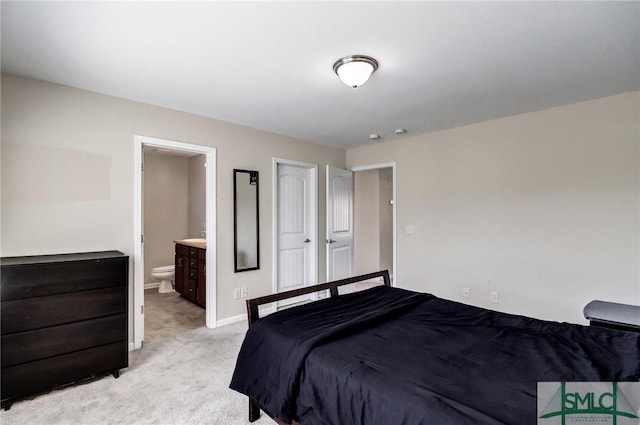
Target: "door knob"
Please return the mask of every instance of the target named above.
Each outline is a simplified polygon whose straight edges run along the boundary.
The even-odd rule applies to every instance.
[[[330,243],[335,243],[336,241],[337,240],[329,239],[328,238],[327,243],[332,244]]]
[[[304,240],[304,243],[308,243],[312,241],[308,238]]]

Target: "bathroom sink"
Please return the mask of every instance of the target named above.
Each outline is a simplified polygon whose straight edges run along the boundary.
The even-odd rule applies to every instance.
[[[203,243],[207,242],[205,238],[191,238],[189,239],[183,239],[183,242]]]

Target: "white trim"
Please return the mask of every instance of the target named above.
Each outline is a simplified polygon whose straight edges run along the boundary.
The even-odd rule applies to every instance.
[[[219,320],[216,323],[216,327],[220,327],[229,325],[247,320],[247,314],[240,314],[242,315],[238,315]]]
[[[144,302],[144,284],[139,284],[144,282],[143,255],[143,247],[141,241],[141,236],[143,233],[143,184],[142,180],[143,152],[142,140],[135,136],[134,143],[134,233],[133,277],[133,310],[132,314],[133,326],[133,339],[134,349],[142,348],[142,343],[144,336],[144,316],[143,312]]]
[[[274,307],[268,306],[270,307],[259,308],[259,316],[262,317],[266,316],[275,312],[273,308]]]
[[[143,208],[142,192],[143,188],[141,166],[143,158],[143,146],[166,148],[206,155],[206,210],[205,214],[207,247],[206,254],[206,263],[208,271],[206,279],[207,292],[206,307],[206,328],[215,328],[217,315],[216,302],[217,295],[216,262],[216,158],[217,149],[213,147],[197,145],[139,135],[134,136],[134,225],[133,292],[134,299],[133,306],[134,348],[141,349],[144,336],[144,315],[142,311],[144,305],[143,246],[141,239],[143,232],[143,224],[142,220]]]
[[[150,282],[144,284],[144,290],[157,288],[160,286],[160,282]]]
[[[244,321],[247,322],[247,313],[238,315],[219,320],[217,322],[217,327],[220,327],[229,325]],[[272,306],[268,306],[270,307],[259,308],[259,315],[261,318],[266,316],[270,314],[274,311]]]
[[[273,157],[272,162],[272,236],[272,293],[277,293],[277,279],[278,275],[277,264],[278,260],[277,256],[278,242],[278,235],[277,231],[278,227],[277,203],[278,197],[277,198],[278,188],[278,158]]]
[[[328,242],[329,238],[329,213],[330,215],[329,206],[329,188],[330,184],[329,177],[329,169],[330,165],[326,163],[325,168],[325,281],[330,281],[330,269],[329,267],[330,263],[329,246]],[[354,266],[354,260],[352,256],[351,261]],[[352,189],[353,187],[353,181],[352,183]],[[353,229],[353,223],[352,225],[352,231]],[[353,207],[352,212],[353,214]]]
[[[392,193],[393,201],[392,211],[393,217],[393,270],[391,278],[392,280],[392,286],[398,286],[397,249],[397,205],[398,201],[397,196],[397,166],[396,162],[390,162],[388,163],[375,164],[369,165],[352,167],[351,171],[355,172],[379,169],[388,168],[392,168],[392,176],[393,180],[392,187],[393,195]]]
[[[272,176],[272,201],[272,236],[272,293],[278,293],[277,277],[278,275],[278,225],[278,199],[277,195],[278,185],[278,166],[279,164],[296,166],[312,170],[311,177],[312,180],[311,185],[314,191],[314,196],[311,197],[311,209],[314,213],[315,217],[315,224],[314,235],[310,238],[317,243],[314,244],[313,264],[311,266],[311,280],[310,285],[318,283],[318,275],[319,253],[318,245],[319,223],[318,197],[319,193],[318,182],[318,164],[285,159],[273,157]],[[274,303],[272,308],[276,308]]]
[[[128,345],[128,351],[130,352],[136,350],[135,345],[133,342],[130,342]]]

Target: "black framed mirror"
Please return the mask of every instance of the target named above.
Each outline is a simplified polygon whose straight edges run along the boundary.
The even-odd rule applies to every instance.
[[[234,266],[235,272],[241,272],[260,269],[259,240],[259,184],[258,171],[234,169]]]

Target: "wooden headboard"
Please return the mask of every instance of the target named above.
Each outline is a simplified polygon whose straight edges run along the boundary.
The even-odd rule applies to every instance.
[[[390,279],[388,270],[385,270],[376,272],[352,277],[325,283],[310,286],[302,288],[264,296],[247,300],[246,302],[249,326],[256,322],[259,318],[259,306],[265,304],[312,293],[329,290],[331,297],[338,296],[338,287],[359,282],[382,278],[385,286],[390,286]]]

